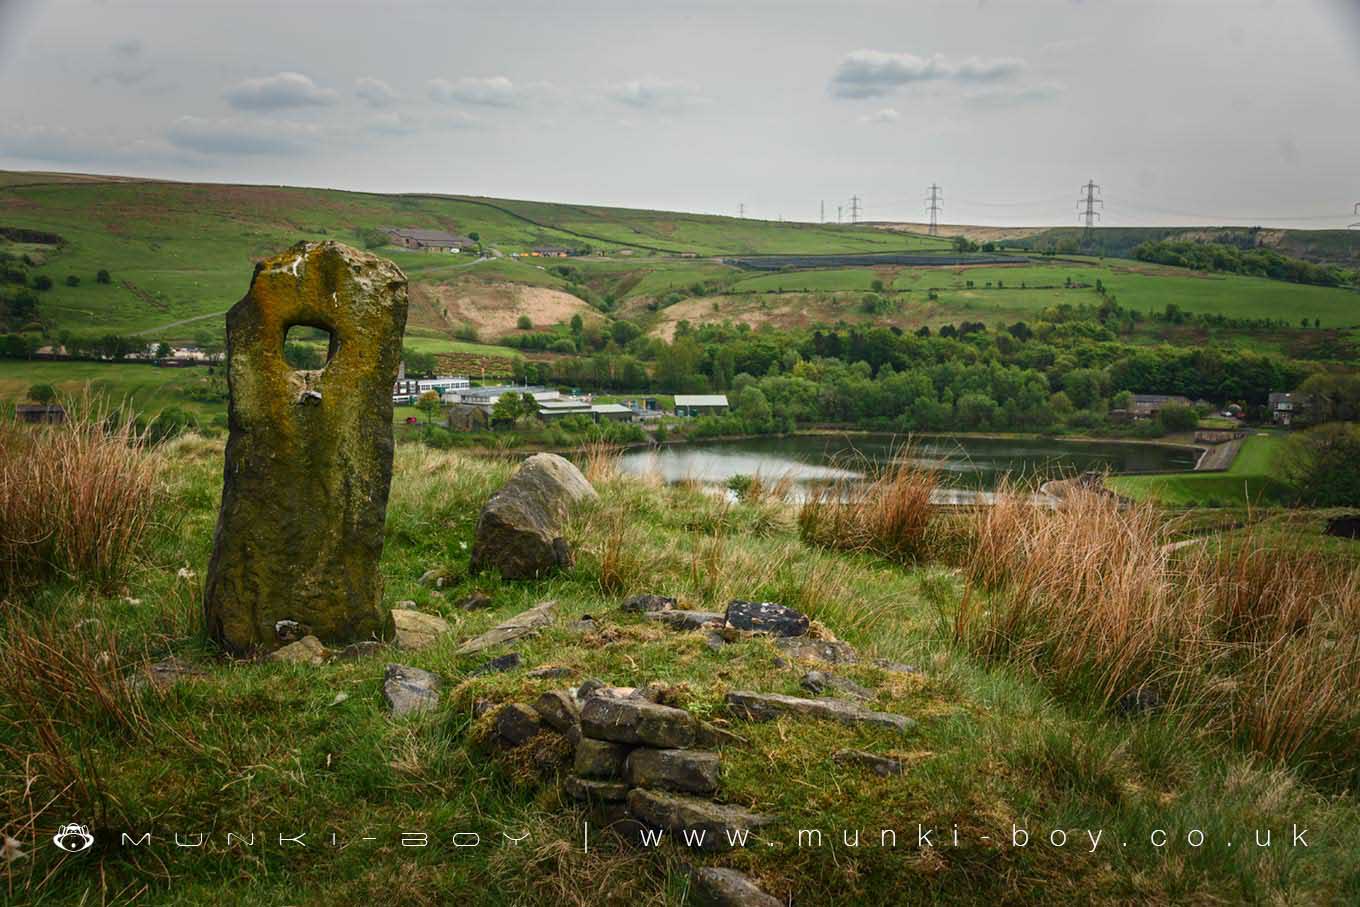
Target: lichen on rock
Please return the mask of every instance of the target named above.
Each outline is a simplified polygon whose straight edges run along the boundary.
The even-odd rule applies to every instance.
[[[391,390],[398,368],[407,312],[406,277],[394,263],[335,242],[302,243],[257,265],[248,293],[227,315],[227,364],[230,404],[222,502],[204,596],[208,632],[228,650],[240,654],[279,647],[274,627],[284,620],[304,625],[325,644],[342,644],[391,634],[388,618],[380,608],[383,584],[378,570],[393,458]],[[293,326],[311,326],[330,332],[329,362],[319,370],[295,371],[283,358],[286,333]]]

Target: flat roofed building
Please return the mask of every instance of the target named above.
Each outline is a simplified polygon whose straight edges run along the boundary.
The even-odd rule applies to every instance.
[[[712,395],[674,395],[676,416],[696,416],[723,413],[729,408],[728,398],[722,394]]]

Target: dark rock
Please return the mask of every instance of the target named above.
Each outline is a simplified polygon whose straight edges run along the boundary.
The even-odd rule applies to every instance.
[[[564,791],[573,799],[590,802],[625,802],[629,788],[627,784],[622,782],[583,778],[573,775],[568,775],[563,782]]]
[[[391,262],[332,241],[305,242],[256,264],[249,291],[226,315],[229,427],[220,512],[203,596],[207,633],[234,655],[278,647],[274,626],[283,619],[305,625],[323,643],[337,646],[386,634],[389,616],[381,607],[383,582],[379,566],[393,459],[392,387],[398,368],[407,313],[406,276]],[[314,325],[330,331],[333,355],[324,370],[295,370],[278,353],[289,325]],[[296,405],[313,391],[323,398],[311,405]]]
[[[569,667],[561,666],[544,666],[532,670],[527,673],[527,676],[534,679],[561,679],[573,676],[577,671]]]
[[[678,602],[675,598],[653,594],[642,594],[633,596],[624,601],[620,607],[622,611],[638,613],[656,612],[673,610]]]
[[[437,676],[424,670],[398,664],[387,664],[385,671],[383,690],[385,698],[394,716],[400,716],[435,709],[439,702],[439,690],[441,683]]]
[[[1115,709],[1119,714],[1131,717],[1158,710],[1164,705],[1163,699],[1157,690],[1147,687],[1143,687],[1124,694],[1116,703]]]
[[[705,634],[705,644],[711,651],[717,651],[727,644],[727,641],[721,633],[716,631],[710,631]]]
[[[787,655],[796,659],[824,661],[830,663],[856,663],[859,659],[854,649],[846,643],[836,640],[825,640],[805,638],[779,638],[774,641],[776,646]]]
[[[742,630],[764,632],[779,637],[800,637],[807,633],[809,625],[807,616],[791,608],[772,602],[753,602],[735,599],[728,605],[725,616],[727,625]]]
[[[712,749],[728,746],[746,746],[749,741],[734,733],[713,723],[705,721],[700,721],[695,735],[695,746]]]
[[[696,907],[783,907],[782,902],[758,888],[746,875],[734,869],[714,867],[701,867],[692,871],[691,876],[693,883],[691,903]]]
[[[504,643],[535,633],[540,629],[551,624],[554,618],[556,602],[551,599],[540,603],[504,621],[482,634],[466,641],[454,653],[458,655],[474,654]]]
[[[463,610],[477,610],[489,608],[493,606],[493,600],[491,596],[480,592],[474,592],[460,602],[459,607]]]
[[[589,678],[582,682],[577,691],[577,698],[583,700],[587,698],[596,691],[605,688],[607,685],[602,681],[596,678]]]
[[[660,705],[639,699],[616,699],[596,694],[584,701],[581,711],[582,730],[586,737],[631,744],[642,744],[665,748],[684,748],[693,743],[696,721],[688,711]]]
[[[622,744],[582,737],[576,746],[574,768],[576,774],[584,778],[613,779],[622,777],[626,761],[633,747]]]
[[[506,579],[527,579],[543,576],[571,563],[570,549],[561,532],[572,507],[581,501],[598,495],[576,466],[556,454],[539,453],[528,458],[505,485],[491,497],[481,512],[476,527],[471,559],[472,572],[495,568]]]
[[[773,817],[757,814],[735,806],[715,803],[695,797],[634,787],[627,796],[628,811],[635,818],[652,827],[662,829],[675,836],[676,843],[684,843],[679,836],[686,830],[690,831],[697,847],[706,851],[726,851],[735,846],[728,836],[762,827],[773,822]]]
[[[637,748],[629,755],[625,768],[625,779],[634,786],[664,789],[685,793],[712,795],[718,788],[720,759],[716,753],[685,749],[663,749]]]
[[[576,700],[568,690],[551,690],[541,694],[534,704],[534,708],[545,723],[560,733],[566,734],[579,724],[580,710]]]
[[[838,751],[832,756],[837,763],[861,765],[868,768],[881,777],[888,777],[902,774],[905,768],[904,763],[894,759],[859,750],[843,749]]]
[[[1345,514],[1329,519],[1324,533],[1332,537],[1355,540],[1360,538],[1360,514]]]
[[[722,613],[714,612],[679,610],[652,611],[645,615],[648,619],[663,622],[674,629],[685,630],[692,630],[721,624],[725,617]]]
[[[857,702],[835,699],[806,699],[778,694],[741,691],[728,692],[726,699],[729,710],[737,717],[755,721],[771,720],[783,715],[790,715],[831,720],[850,725],[866,724],[906,731],[915,726],[914,720],[901,715],[868,710]]]
[[[510,746],[518,746],[524,743],[542,731],[543,723],[539,714],[533,707],[520,703],[511,703],[501,708],[495,719],[495,732],[502,742]]]
[[[838,677],[819,671],[809,671],[801,678],[800,685],[805,689],[818,694],[833,690],[857,699],[866,700],[874,698],[874,692],[848,679]]]
[[[522,657],[517,653],[512,652],[490,659],[468,672],[468,676],[480,676],[512,670],[520,666]]]

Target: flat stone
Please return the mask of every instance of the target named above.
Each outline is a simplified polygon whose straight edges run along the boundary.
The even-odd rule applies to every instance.
[[[432,710],[438,706],[441,682],[437,676],[427,671],[399,664],[388,664],[385,670],[383,690],[385,698],[394,716],[400,716]]]
[[[639,699],[618,699],[597,695],[587,698],[581,709],[582,731],[586,737],[623,743],[647,745],[664,748],[684,748],[693,743],[696,721],[688,711],[660,705]]]
[[[729,710],[737,717],[755,721],[772,720],[783,715],[790,715],[836,721],[848,725],[864,724],[906,731],[915,726],[914,720],[901,715],[868,710],[858,702],[836,699],[807,699],[778,694],[743,691],[732,691],[727,694],[726,700]]]
[[[552,690],[542,693],[534,703],[534,708],[545,723],[560,733],[566,734],[579,725],[580,709],[575,697],[568,690]]]
[[[468,672],[468,676],[482,676],[495,673],[502,673],[519,667],[522,660],[518,653],[511,652],[491,659],[479,665]]]
[[[778,638],[774,640],[775,646],[791,657],[797,659],[822,661],[835,664],[848,664],[857,663],[858,655],[849,644],[836,640],[825,640],[793,637],[795,638]]]
[[[849,749],[842,749],[834,752],[833,759],[838,763],[859,765],[870,769],[876,774],[882,777],[888,777],[902,774],[905,768],[904,763],[894,759],[859,750]]]
[[[627,612],[642,613],[666,611],[673,610],[678,602],[675,598],[653,594],[634,595],[626,600],[620,605],[621,610]]]
[[[693,870],[691,876],[693,882],[691,902],[696,907],[784,907],[783,902],[761,890],[748,876],[734,869],[715,867],[701,867]]]
[[[364,640],[346,646],[337,653],[334,657],[346,660],[367,657],[380,653],[385,646],[382,642],[375,640]]]
[[[329,647],[386,635],[388,614],[381,606],[383,582],[380,566],[394,450],[392,388],[399,367],[407,313],[407,278],[393,262],[333,241],[301,243],[255,264],[249,290],[226,314],[229,437],[226,444],[221,503],[202,597],[207,635],[237,656],[279,647],[275,626],[282,620],[296,621]],[[296,370],[279,354],[289,326],[310,325],[330,332],[332,357],[322,370]]]
[[[395,634],[394,640],[397,647],[404,650],[413,651],[425,649],[437,642],[440,637],[452,631],[454,626],[439,616],[399,607],[391,610]]]
[[[573,676],[577,673],[573,668],[562,666],[544,666],[528,671],[527,676],[534,679],[561,679]]]
[[[734,600],[728,604],[725,617],[727,625],[742,630],[763,632],[780,637],[797,637],[806,635],[810,624],[808,617],[794,609],[772,602],[753,602],[742,600]]]
[[[637,748],[629,755],[625,768],[625,779],[634,786],[669,790],[710,796],[718,790],[720,758],[716,753],[697,750]]]
[[[502,707],[495,719],[495,732],[502,742],[510,746],[519,746],[538,734],[543,730],[543,724],[537,711],[531,706],[521,703],[511,703]]]
[[[274,651],[267,656],[267,661],[314,665],[322,665],[328,657],[328,651],[315,636],[306,636],[296,642],[290,643]]]
[[[800,679],[800,686],[811,692],[819,694],[832,690],[857,699],[868,700],[875,698],[874,692],[852,681],[819,671],[809,671]]]
[[[564,791],[573,799],[590,802],[625,802],[629,787],[626,783],[579,777],[573,774],[566,777],[563,782]]]
[[[470,569],[474,572],[495,568],[505,579],[529,579],[543,576],[571,563],[571,552],[563,533],[567,517],[577,503],[599,496],[577,467],[558,454],[540,453],[527,458],[505,485],[491,497],[481,511],[475,530]]]
[[[622,778],[627,758],[633,747],[623,744],[582,737],[577,744],[575,753],[574,768],[577,775],[588,778],[607,779]]]
[[[635,818],[652,827],[662,829],[673,835],[676,843],[684,843],[680,835],[686,830],[690,831],[696,847],[705,851],[726,851],[735,846],[727,836],[762,827],[775,821],[773,817],[757,814],[736,806],[721,804],[690,796],[634,787],[627,796],[628,811]]]
[[[720,748],[726,746],[745,746],[750,742],[745,738],[711,722],[700,721],[696,730],[695,745],[704,748]]]
[[[459,607],[463,610],[477,610],[489,608],[493,606],[493,600],[491,596],[480,592],[474,592],[468,596],[459,603]]]
[[[646,613],[647,619],[663,622],[674,629],[685,630],[694,630],[709,626],[720,625],[725,618],[723,613],[716,612],[681,610],[666,610]]]
[[[556,602],[549,599],[515,615],[484,633],[461,644],[454,654],[458,655],[474,654],[484,650],[531,634],[553,622]]]
[[[893,673],[914,674],[918,674],[922,672],[917,668],[915,666],[882,658],[875,658],[872,663],[879,668]]]

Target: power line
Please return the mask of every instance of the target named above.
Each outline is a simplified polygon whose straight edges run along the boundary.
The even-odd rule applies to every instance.
[[[744,203],[739,203],[739,217],[743,218],[745,217],[744,210],[745,208]]]
[[[943,210],[939,203],[942,199],[942,188],[935,184],[933,184],[929,187],[930,195],[927,200],[929,203],[927,210],[929,213],[929,226],[928,233],[933,236],[938,235],[938,213]]]
[[[858,224],[860,209],[860,198],[856,195],[852,195],[850,202],[851,206],[851,224]]]
[[[1101,188],[1091,180],[1081,189],[1085,194],[1078,202],[1078,206],[1084,203],[1085,209],[1080,216],[1084,219],[1085,227],[1083,242],[1089,242],[1092,238],[1095,221],[1101,218],[1101,214],[1095,210],[1095,206],[1100,205],[1103,209],[1103,201],[1097,195]]]
[[[1360,214],[1360,202],[1357,202],[1354,207],[1353,213]],[[1349,229],[1360,228],[1360,222],[1359,222],[1350,225]]]
[[[837,205],[837,224],[842,224],[842,215],[843,205]]]
[[[825,223],[825,202],[823,199],[820,203],[819,223]]]

